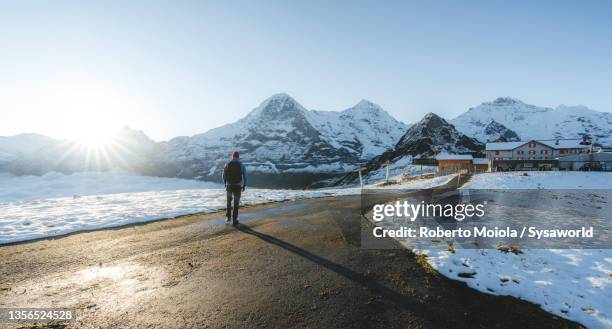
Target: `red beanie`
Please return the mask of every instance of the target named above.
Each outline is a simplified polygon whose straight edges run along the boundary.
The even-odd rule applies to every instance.
[[[232,154],[232,158],[239,158],[239,153],[238,151],[234,151]]]

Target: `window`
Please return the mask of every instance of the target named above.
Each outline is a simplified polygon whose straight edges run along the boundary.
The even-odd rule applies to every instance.
[[[541,149],[540,154],[548,154],[548,150],[542,150]]]
[[[500,154],[500,151],[495,151],[495,154],[498,155]]]
[[[517,153],[518,154],[522,155],[523,153],[524,155],[524,151],[522,150],[518,150]]]
[[[537,153],[536,152],[535,150],[529,150],[529,154],[533,155]]]
[[[535,142],[531,142],[528,144],[529,148],[535,148],[536,147],[536,143]]]
[[[560,149],[560,154],[567,154],[568,152],[568,150],[566,149]]]

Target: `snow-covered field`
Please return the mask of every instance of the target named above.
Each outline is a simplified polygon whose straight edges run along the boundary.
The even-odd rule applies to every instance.
[[[79,231],[118,226],[195,213],[210,213],[225,208],[225,191],[221,185],[193,180],[151,177],[115,172],[81,173],[69,175],[50,173],[43,176],[15,176],[7,174],[0,174],[0,244],[58,235]],[[305,191],[295,190],[247,189],[242,198],[242,204],[248,205],[342,194],[360,193],[358,189]]]
[[[534,250],[523,250],[518,255],[511,252],[506,253],[493,249],[459,249],[452,253],[445,250],[416,250],[427,255],[428,262],[442,274],[452,279],[463,281],[471,287],[486,293],[514,296],[540,305],[544,309],[556,315],[580,322],[590,328],[612,328],[612,249],[582,250],[574,249],[558,250],[554,249]],[[583,188],[588,189],[612,189],[612,173],[584,172],[529,172],[527,177],[520,173],[488,173],[475,176],[464,188],[495,189],[534,189],[538,188],[561,189]],[[471,278],[458,276],[461,272],[473,274]]]
[[[196,213],[209,213],[225,208],[225,191],[221,185],[193,180],[151,177],[118,172],[104,172],[100,173],[80,173],[69,175],[51,173],[41,176],[15,176],[8,174],[0,174],[0,244],[58,235],[74,232],[122,225]],[[242,198],[242,204],[249,205],[326,196],[356,194],[361,193],[358,188],[312,190],[292,190],[254,189],[248,188]],[[432,179],[418,180],[408,184],[396,185],[395,188],[425,188],[443,184],[451,178],[440,177]]]
[[[612,189],[612,173],[606,172],[573,172],[551,171],[545,172],[532,171],[528,172],[507,172],[485,173],[474,176],[471,181],[464,185],[462,188],[467,189]]]

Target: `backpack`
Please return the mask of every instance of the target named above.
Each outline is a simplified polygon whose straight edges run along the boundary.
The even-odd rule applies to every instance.
[[[240,184],[242,180],[242,172],[241,163],[236,161],[232,161],[227,164],[224,170],[225,170],[225,177],[228,184],[235,185]]]

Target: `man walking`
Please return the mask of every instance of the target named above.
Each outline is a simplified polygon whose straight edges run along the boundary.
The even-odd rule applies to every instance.
[[[230,223],[233,219],[233,224],[234,226],[238,225],[238,217],[239,205],[241,194],[245,189],[247,180],[245,167],[241,162],[239,158],[239,152],[235,151],[232,155],[232,160],[225,165],[222,178],[225,185],[227,194],[226,223]]]

